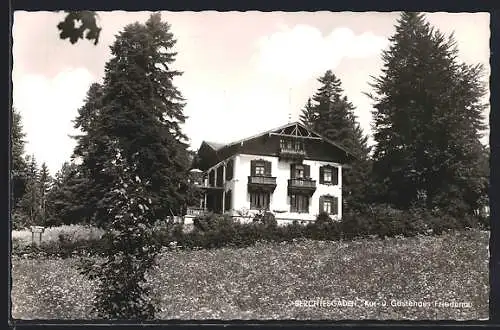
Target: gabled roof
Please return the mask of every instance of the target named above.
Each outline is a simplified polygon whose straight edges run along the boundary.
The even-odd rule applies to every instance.
[[[220,149],[225,146],[225,145],[221,143],[206,141],[202,141],[205,143],[213,149],[216,150]]]
[[[229,143],[225,145],[218,143],[203,141],[198,152],[205,150],[209,150],[208,154],[204,151],[205,155],[211,159],[209,162],[214,163],[222,161],[237,151],[240,145],[243,146],[246,142],[263,137],[267,135],[290,136],[294,136],[307,139],[313,139],[322,141],[342,151],[350,158],[358,158],[344,147],[337,143],[308,128],[300,122],[293,122],[257,134],[240,140]]]
[[[300,132],[300,127],[304,132],[304,130],[310,133],[305,137],[318,138],[340,149],[355,158],[358,158],[344,147],[337,143],[308,128],[300,122],[293,122],[261,133],[230,143],[215,150],[219,150],[227,148],[237,144],[241,144],[247,141],[266,135],[274,133],[278,133],[285,131],[286,129],[299,130]]]

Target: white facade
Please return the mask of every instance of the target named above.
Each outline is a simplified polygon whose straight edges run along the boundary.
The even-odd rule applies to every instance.
[[[342,215],[342,165],[337,163],[311,160],[303,160],[302,164],[310,166],[310,178],[316,181],[316,188],[309,200],[309,208],[308,213],[291,212],[291,206],[290,197],[288,191],[288,181],[290,178],[290,166],[293,162],[276,157],[245,154],[239,154],[228,158],[233,160],[234,164],[234,170],[232,179],[228,181],[224,181],[224,191],[231,191],[231,207],[228,213],[239,218],[244,215],[251,217],[259,211],[257,210],[251,210],[250,193],[248,190],[248,178],[251,174],[251,160],[263,160],[271,163],[271,176],[276,178],[276,188],[270,195],[270,204],[269,211],[273,213],[278,221],[282,223],[292,222],[293,220],[306,221],[314,221],[320,212],[319,208],[320,196],[332,196],[337,197],[337,214],[332,216],[332,218],[340,219]],[[338,168],[338,179],[336,185],[326,184],[321,184],[320,175],[320,167],[328,165]],[[224,161],[212,167],[224,166]]]

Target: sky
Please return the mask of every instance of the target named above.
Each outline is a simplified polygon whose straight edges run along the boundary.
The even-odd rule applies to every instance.
[[[372,91],[369,85],[372,76],[378,76],[382,67],[381,52],[389,46],[388,38],[394,34],[399,12],[378,13],[330,12],[162,12],[162,19],[168,22],[177,41],[175,49],[178,53],[173,68],[184,72],[173,81],[186,100],[184,112],[188,117],[182,129],[190,139],[191,149],[196,150],[203,140],[222,143],[227,143],[298,120],[300,111],[319,86],[316,79],[330,68],[341,80],[345,94],[356,107],[355,113],[362,128],[371,140],[372,102],[364,93]],[[13,24],[13,106],[21,113],[26,137],[26,153],[34,155],[39,163],[45,162],[52,174],[56,173],[64,162],[70,159],[75,143],[69,136],[77,134],[72,123],[90,85],[103,80],[105,63],[111,58],[110,49],[117,33],[130,23],[147,21],[150,12],[98,12],[102,30],[98,46],[87,40],[81,40],[73,46],[68,40],[61,40],[56,26],[66,15],[62,12],[37,12],[15,11]],[[445,34],[455,33],[461,61],[471,64],[482,63],[486,70],[485,79],[489,78],[489,13],[426,13],[427,20]],[[484,135],[483,142],[488,143],[488,135]]]

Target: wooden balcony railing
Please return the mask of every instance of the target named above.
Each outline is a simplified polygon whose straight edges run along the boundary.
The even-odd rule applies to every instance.
[[[303,158],[307,156],[306,151],[303,149],[293,148],[281,147],[279,151],[279,156],[282,158],[292,158],[294,159],[299,158]]]
[[[296,192],[300,192],[313,193],[316,189],[316,181],[308,178],[293,178],[288,180],[288,191],[291,193]]]
[[[264,176],[249,176],[248,179],[248,183],[253,184],[262,184],[275,185],[276,183],[276,177]]]
[[[250,190],[255,189],[265,190],[272,191],[276,188],[277,184],[276,183],[276,177],[266,176],[249,176],[248,179],[248,187]]]

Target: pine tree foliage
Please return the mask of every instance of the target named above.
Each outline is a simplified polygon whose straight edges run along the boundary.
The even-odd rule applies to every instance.
[[[85,210],[86,197],[81,193],[87,188],[85,178],[83,178],[78,170],[78,166],[75,163],[65,162],[57,173],[52,181],[51,187],[49,191],[46,195],[46,206],[45,210],[47,226],[56,226],[64,224],[88,224],[89,222]]]
[[[312,99],[310,97],[302,110],[299,119],[304,125],[310,129],[314,130],[315,128],[315,124],[317,120],[317,113],[315,108],[312,103]]]
[[[84,210],[90,210],[92,222],[106,229],[106,236],[111,243],[105,252],[105,260],[96,267],[91,267],[96,261],[89,260],[82,270],[90,277],[98,280],[95,309],[98,316],[110,319],[150,319],[154,317],[154,305],[150,299],[144,277],[146,272],[152,265],[159,247],[151,235],[156,222],[181,212],[190,194],[187,174],[190,164],[186,140],[181,128],[186,118],[183,113],[184,99],[173,83],[173,79],[182,73],[171,68],[176,54],[172,49],[175,43],[169,24],[162,22],[160,14],[152,14],[145,24],[134,23],[126,26],[111,47],[112,59],[106,64],[103,85],[91,85],[85,104],[80,110],[74,126],[81,130],[73,157],[79,162],[78,171],[83,181],[79,189],[86,189],[79,196],[86,196]]]
[[[343,146],[358,157],[367,158],[369,150],[367,143],[367,138],[363,133],[356,120],[354,113],[355,107],[344,94],[340,79],[329,69],[325,74],[318,79],[320,86],[312,98],[307,103],[301,114],[301,121],[306,126]]]
[[[52,183],[52,178],[50,174],[47,166],[45,162],[41,166],[39,172],[38,181],[38,185],[39,193],[38,191],[39,199],[40,221],[42,225],[45,225],[47,216],[47,196],[50,191]]]
[[[27,165],[24,158],[25,134],[23,130],[21,114],[13,107],[12,112],[11,141],[11,150],[12,154],[11,163],[11,203],[12,211],[16,211],[15,210],[19,201],[24,194],[26,183]]]
[[[485,106],[482,101],[485,91],[481,78],[483,67],[467,65],[459,61],[454,35],[447,37],[429,25],[421,13],[404,12],[398,21],[395,34],[390,38],[391,45],[382,55],[384,64],[381,75],[373,79],[372,86],[375,92],[370,96],[374,102],[374,138],[377,143],[374,153],[374,173],[379,184],[380,201],[388,202],[405,209],[420,199],[428,208],[452,209],[458,212],[469,212],[476,207],[479,191],[483,191],[481,180],[474,179],[478,174],[478,160],[481,156],[482,147],[479,140],[484,126],[482,115]]]
[[[302,111],[300,119],[303,124],[316,132],[341,145],[358,158],[352,163],[350,168],[344,168],[343,175],[343,191],[345,195],[344,200],[348,208],[358,208],[365,202],[371,168],[369,157],[370,150],[367,144],[367,137],[363,132],[354,114],[355,107],[344,94],[340,80],[331,70],[327,70],[318,80],[320,87],[311,99],[309,99],[305,107]]]
[[[19,202],[13,217],[14,227],[17,228],[21,228],[34,225],[40,225],[40,200],[39,177],[39,169],[34,155],[24,157],[27,164],[26,179],[26,187],[25,192]]]
[[[149,179],[152,183],[150,187],[153,203],[159,208],[155,212],[160,219],[180,213],[185,203],[188,187],[186,174],[189,166],[186,137],[180,129],[186,118],[183,114],[184,99],[173,83],[173,79],[182,73],[170,68],[177,54],[171,50],[176,42],[172,34],[168,23],[162,22],[160,14],[153,14],[145,24],[134,23],[127,26],[119,33],[115,42],[111,47],[113,57],[106,65],[103,86],[93,85],[88,93],[86,102],[74,124],[83,132],[77,139],[78,145],[75,149],[74,156],[82,161],[82,174],[89,179],[89,186],[86,190],[90,200],[88,209],[96,210],[92,217],[98,224],[105,225],[107,208],[103,194],[116,179],[115,175],[104,168],[108,155],[103,151],[108,147],[104,143],[108,137],[117,141],[127,161],[135,162],[140,159],[136,172],[139,177]]]

